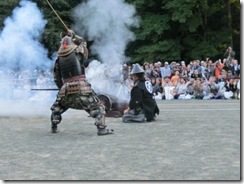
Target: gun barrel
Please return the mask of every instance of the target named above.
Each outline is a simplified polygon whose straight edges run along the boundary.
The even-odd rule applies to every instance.
[[[37,91],[55,91],[60,89],[52,88],[47,88],[41,89],[33,88],[30,90]]]

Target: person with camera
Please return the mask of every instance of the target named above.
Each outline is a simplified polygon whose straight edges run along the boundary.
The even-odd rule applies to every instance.
[[[235,58],[235,50],[234,52],[231,46],[229,46],[226,50],[225,54],[224,52],[224,56],[226,59],[226,63],[225,63],[228,68],[231,64],[233,58],[234,60]]]

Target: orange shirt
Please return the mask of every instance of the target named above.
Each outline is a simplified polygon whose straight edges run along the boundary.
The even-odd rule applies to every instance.
[[[221,64],[216,65],[215,70],[215,77],[218,78],[220,74],[222,69],[223,69],[224,65],[224,64],[221,63]]]
[[[173,85],[175,85],[177,81],[179,78],[179,76],[175,75],[171,77],[171,80],[170,80]]]

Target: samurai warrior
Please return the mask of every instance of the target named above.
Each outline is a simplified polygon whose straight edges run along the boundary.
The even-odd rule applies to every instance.
[[[52,114],[51,115],[51,129],[52,133],[58,133],[58,125],[62,119],[62,113],[63,113],[70,108],[74,109],[83,110],[89,113],[91,117],[95,118],[95,125],[98,131],[97,134],[102,135],[112,134],[114,130],[106,129],[107,126],[105,122],[105,106],[102,104],[97,96],[86,79],[85,74],[85,62],[88,57],[88,50],[86,45],[86,41],[81,37],[75,34],[73,30],[68,30],[67,35],[63,37],[61,41],[61,45],[58,51],[58,57],[55,62],[54,69],[54,81],[56,85],[59,89],[56,100],[51,107]]]

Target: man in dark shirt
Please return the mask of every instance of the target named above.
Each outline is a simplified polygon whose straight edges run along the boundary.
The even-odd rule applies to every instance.
[[[131,72],[131,74],[133,77],[134,82],[134,86],[131,91],[131,98],[127,109],[124,111],[123,122],[127,123],[128,122],[142,122],[149,121],[147,122],[154,120],[156,114],[159,114],[159,110],[156,102],[153,95],[153,90],[152,85],[150,81],[145,80],[144,75],[144,71],[140,66],[139,64],[135,64]]]

